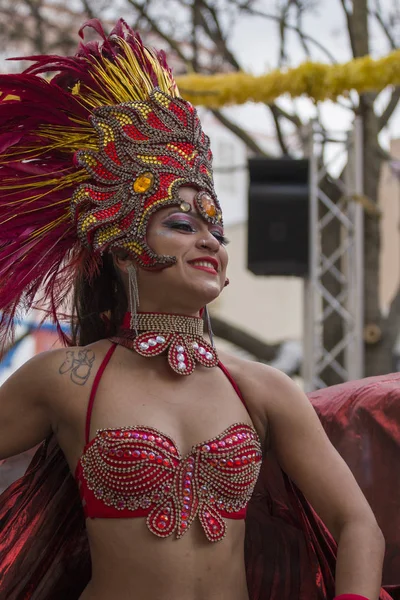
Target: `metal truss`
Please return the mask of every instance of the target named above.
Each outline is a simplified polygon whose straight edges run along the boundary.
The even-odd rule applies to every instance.
[[[363,190],[363,154],[362,119],[357,117],[353,129],[329,163],[321,166],[319,159],[322,139],[321,132],[314,125],[312,133],[312,146],[310,154],[310,276],[305,280],[304,301],[304,349],[303,372],[304,387],[307,392],[325,387],[324,372],[328,368],[335,372],[340,382],[361,378],[363,374],[363,236],[363,207],[357,199],[362,198]],[[340,228],[340,242],[329,256],[324,255],[322,245],[327,226],[336,220]],[[327,321],[334,312],[340,324],[338,328],[338,338],[334,347],[327,348],[324,343]],[[343,194],[338,202],[333,202],[321,188],[321,182],[328,172]],[[347,163],[343,178],[334,179],[331,175],[332,163]],[[325,275],[335,279],[338,284],[339,293],[333,296],[323,283]]]

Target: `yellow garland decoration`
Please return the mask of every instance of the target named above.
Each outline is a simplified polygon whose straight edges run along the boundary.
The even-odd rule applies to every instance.
[[[314,101],[335,100],[340,96],[347,96],[351,89],[359,93],[375,91],[379,92],[389,85],[400,86],[400,50],[396,50],[384,57],[375,60],[369,56],[355,59],[346,63],[332,65],[313,62],[306,62],[295,68],[284,70],[274,70],[265,75],[257,76],[242,72],[210,75],[192,74],[181,76],[176,80],[182,96],[193,104],[216,108],[231,104],[243,104],[248,101],[270,103],[283,94],[289,94],[292,98],[305,95]]]

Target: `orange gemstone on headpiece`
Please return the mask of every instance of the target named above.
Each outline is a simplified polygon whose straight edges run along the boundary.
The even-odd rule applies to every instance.
[[[202,199],[202,206],[205,212],[209,217],[213,217],[215,216],[217,211],[214,203],[210,197],[206,195],[204,195]]]
[[[137,177],[133,184],[133,190],[137,193],[144,193],[148,191],[152,185],[154,181],[154,177],[152,173],[148,172],[142,174]]]

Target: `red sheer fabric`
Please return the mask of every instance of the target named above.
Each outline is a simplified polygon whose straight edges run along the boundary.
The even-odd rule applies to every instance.
[[[39,449],[25,476],[9,487],[0,498],[0,598],[10,600],[76,600],[90,579],[90,560],[82,510],[76,485],[57,444],[51,439]],[[334,596],[335,543],[306,500],[282,472],[271,455],[264,459],[254,496],[248,506],[246,522],[245,554],[250,600],[332,600]],[[353,469],[376,512],[378,520],[388,538],[384,583],[390,586],[390,596],[382,590],[380,600],[400,597],[400,572],[397,554],[400,544],[398,504],[400,475],[399,470],[400,438],[399,399],[400,374],[348,384],[313,394],[311,399],[330,437]]]
[[[73,600],[78,598],[90,577],[90,558],[83,514],[76,484],[70,473],[64,456],[53,437],[40,447],[32,461],[25,475],[9,487],[0,497],[0,600]]]

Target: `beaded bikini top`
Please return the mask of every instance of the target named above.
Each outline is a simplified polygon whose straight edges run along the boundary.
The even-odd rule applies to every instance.
[[[178,539],[185,534],[195,519],[199,519],[208,540],[214,542],[222,540],[226,532],[225,518],[240,519],[245,517],[246,509],[258,477],[262,458],[261,444],[257,433],[253,426],[245,423],[234,423],[211,440],[194,445],[187,455],[181,456],[176,444],[170,437],[151,427],[141,426],[102,429],[97,431],[95,437],[89,442],[90,415],[99,379],[116,346],[112,345],[105,358],[94,383],[89,404],[86,429],[87,443],[77,466],[75,475],[78,483],[86,518],[123,518],[146,517],[147,528],[154,534],[163,538],[175,534]],[[220,365],[223,371],[230,377],[225,368]]]

